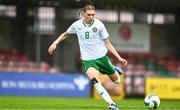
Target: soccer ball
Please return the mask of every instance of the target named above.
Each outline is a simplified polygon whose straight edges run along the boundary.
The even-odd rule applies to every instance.
[[[158,108],[160,104],[160,100],[158,96],[154,94],[149,94],[145,97],[144,102],[146,106],[149,110],[157,109]]]

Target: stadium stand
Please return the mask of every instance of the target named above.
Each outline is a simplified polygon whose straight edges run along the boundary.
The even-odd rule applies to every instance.
[[[39,62],[41,63],[31,61],[26,55],[22,54],[18,51],[16,50],[0,49],[0,71],[3,72],[21,72],[19,73],[26,72],[32,72],[49,73],[56,73],[60,71],[57,68],[53,67],[51,67],[48,63],[44,62]]]
[[[127,67],[122,67],[124,72],[125,80],[125,87],[126,95],[129,96],[143,96],[145,92],[145,79],[148,77],[180,77],[180,62],[175,56],[171,55],[162,55],[146,54],[140,53],[142,54],[136,53],[120,53],[120,54],[122,57],[127,59],[128,63]],[[110,57],[114,65],[121,66],[114,57],[110,54]]]
[[[120,53],[121,55],[122,56],[127,59],[128,63],[128,66],[126,68],[122,68],[124,69],[126,74],[129,74],[132,70],[134,76],[135,75],[147,75],[145,74],[150,73],[156,75],[175,75],[175,76],[179,74],[180,62],[175,56],[171,55],[167,55],[161,56],[163,55],[144,54],[134,53]],[[112,55],[110,55],[113,62],[113,64],[120,66],[120,65]]]

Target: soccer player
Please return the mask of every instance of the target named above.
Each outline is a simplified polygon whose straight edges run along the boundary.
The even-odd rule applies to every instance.
[[[108,40],[109,35],[103,23],[99,20],[95,18],[95,7],[92,5],[86,5],[82,10],[80,14],[82,18],[76,21],[63,33],[52,43],[48,49],[48,51],[50,55],[53,53],[57,46],[57,44],[67,38],[69,34],[76,34],[78,38],[78,41],[80,49],[81,56],[83,67],[87,75],[92,82],[92,83],[97,91],[102,97],[109,105],[108,108],[112,110],[119,110],[119,109],[108,93],[102,85],[100,81],[99,76],[100,73],[108,75],[109,77],[114,83],[119,84],[120,82],[120,78],[119,74],[123,73],[122,72],[121,68],[113,66],[108,56],[107,57],[108,50],[113,54],[122,65],[122,66],[126,66],[127,62],[124,58],[120,57],[120,56],[111,43],[109,39]]]

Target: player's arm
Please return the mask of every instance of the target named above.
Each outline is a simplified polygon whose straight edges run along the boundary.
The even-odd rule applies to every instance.
[[[119,55],[117,51],[116,51],[114,47],[111,43],[109,39],[105,39],[104,42],[106,47],[118,60],[120,62],[124,65],[122,66],[126,66],[127,65],[127,61]]]
[[[66,32],[63,33],[50,45],[48,49],[48,52],[50,55],[53,54],[53,53],[56,48],[58,43],[62,41],[68,37],[68,33]]]

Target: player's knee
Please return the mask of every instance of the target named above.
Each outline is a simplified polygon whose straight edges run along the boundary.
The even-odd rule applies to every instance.
[[[116,84],[120,84],[120,78],[116,79],[118,80],[112,81]]]
[[[118,73],[116,72],[114,72],[116,73],[111,76],[109,76],[113,83],[114,82],[116,84],[120,84],[120,77]]]
[[[92,78],[91,81],[93,85],[99,82],[98,81],[96,78]]]

